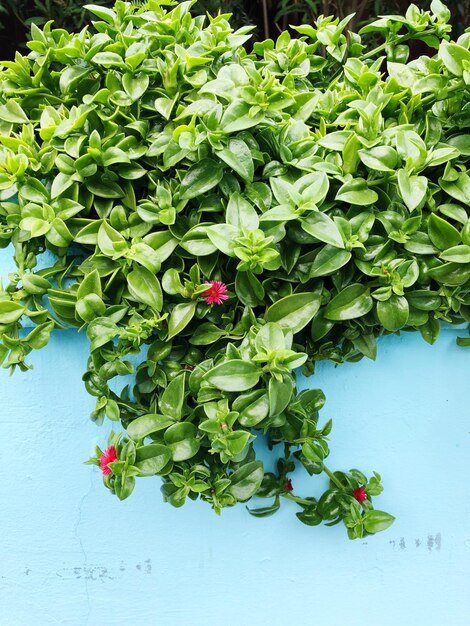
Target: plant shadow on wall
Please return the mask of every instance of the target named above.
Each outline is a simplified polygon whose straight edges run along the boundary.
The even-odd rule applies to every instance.
[[[337,363],[375,357],[377,336],[415,329],[431,344],[437,339],[441,319],[454,325],[470,321],[470,178],[467,171],[470,152],[470,31],[452,41],[447,7],[435,0],[427,12],[411,5],[405,14],[374,20],[358,33],[346,32],[348,19],[323,18],[297,28],[297,39],[285,31],[274,41],[255,42],[251,54],[246,51],[250,26],[233,30],[224,14],[213,18],[191,15],[192,2],[163,7],[157,0],[140,7],[119,1],[113,8],[89,5],[94,24],[78,33],[33,25],[27,55],[3,62],[0,77],[0,245],[12,244],[17,269],[0,290],[0,361],[7,370],[27,370],[27,354],[46,345],[52,330],[73,327],[87,331],[91,352],[83,382],[97,403],[91,418],[100,423],[108,419],[123,427],[89,462],[101,467],[105,486],[121,500],[132,494],[137,478],[161,476],[163,498],[178,508],[189,498],[205,500],[216,512],[257,496],[268,498],[268,505],[249,511],[258,518],[276,513],[283,498],[297,503],[297,518],[307,525],[344,523],[351,540],[385,530],[394,516],[374,508],[372,500],[382,492],[380,475],[331,470],[326,464],[332,424],[318,419],[325,397],[319,389],[296,392],[296,370],[310,376],[318,359],[330,359]],[[297,495],[290,476],[298,464],[311,475],[327,474],[329,486],[318,498]],[[253,447],[254,438],[265,434],[278,462],[276,472],[266,472]],[[135,383],[115,394],[109,381],[135,373]],[[422,41],[430,53],[408,62],[409,45]],[[39,270],[36,259],[48,249],[56,260]],[[35,328],[22,330],[25,315]]]

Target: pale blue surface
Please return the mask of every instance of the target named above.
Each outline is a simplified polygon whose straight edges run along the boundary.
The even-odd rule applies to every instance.
[[[322,418],[334,417],[330,466],[336,469],[358,467],[367,472],[376,469],[382,474],[386,489],[375,505],[398,516],[390,531],[364,541],[348,542],[342,526],[309,528],[299,523],[294,516],[295,507],[286,502],[278,515],[261,521],[250,517],[241,505],[217,518],[207,506],[196,502],[177,510],[161,502],[158,479],[139,480],[134,496],[121,504],[103,489],[98,470],[81,464],[97,443],[104,444],[107,430],[87,421],[93,403],[80,381],[87,359],[87,338],[70,331],[56,334],[48,347],[33,355],[34,371],[9,377],[0,370],[2,441],[1,453],[0,626],[138,626],[259,626],[321,625],[326,626],[468,626],[470,619],[468,577],[470,573],[469,388],[470,350],[456,347],[454,330],[444,330],[436,346],[430,347],[415,333],[381,340],[378,361],[338,366],[322,363],[313,378],[301,384],[323,388],[328,397]],[[318,495],[321,480],[300,475],[292,478],[298,494]],[[5,251],[0,253],[0,276],[12,267]]]

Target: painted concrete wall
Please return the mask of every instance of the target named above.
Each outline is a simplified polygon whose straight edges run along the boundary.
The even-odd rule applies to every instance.
[[[469,453],[470,351],[455,346],[456,330],[444,330],[436,346],[430,347],[413,333],[381,340],[378,361],[338,366],[322,363],[314,377],[300,385],[322,387],[328,396],[323,418],[333,417],[331,467],[381,471],[386,488],[376,505],[398,516],[394,526],[386,533],[362,541],[348,542],[343,528],[309,528],[298,523],[288,502],[277,515],[262,521],[249,516],[242,506],[224,512],[220,518],[200,502],[177,510],[161,502],[158,479],[139,480],[133,497],[121,504],[103,489],[98,469],[82,465],[97,443],[104,444],[108,429],[97,427],[87,419],[93,404],[80,380],[87,358],[87,338],[69,331],[56,334],[47,348],[33,355],[34,371],[9,376],[0,370],[1,425],[0,626],[210,626],[301,625],[468,626],[470,619],[468,579],[470,572],[470,457]],[[318,494],[318,479],[294,475],[294,488],[301,494]],[[0,276],[12,268],[6,252],[0,252]]]

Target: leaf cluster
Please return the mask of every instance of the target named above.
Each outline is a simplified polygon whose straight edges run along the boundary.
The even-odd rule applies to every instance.
[[[45,346],[53,328],[85,329],[91,345],[84,383],[97,402],[92,419],[120,422],[126,432],[110,438],[118,453],[104,484],[121,499],[130,495],[138,477],[161,476],[163,497],[174,506],[199,497],[218,511],[257,496],[273,498],[271,505],[250,510],[257,517],[274,513],[283,497],[300,505],[299,519],[308,525],[343,522],[351,539],[385,529],[394,518],[373,508],[372,500],[382,489],[378,473],[369,478],[357,470],[333,473],[326,465],[331,423],[318,424],[324,396],[318,389],[296,393],[296,371],[312,374],[316,361],[327,358],[339,362],[375,357],[379,335],[417,329],[428,343],[435,342],[442,321],[454,324],[470,321],[469,124],[470,32],[451,42],[446,6],[435,0],[429,12],[412,5],[404,16],[383,17],[362,29],[384,40],[375,48],[366,47],[359,34],[344,34],[349,19],[319,18],[315,24],[298,27],[297,40],[286,32],[245,52],[249,26],[233,31],[226,17],[191,17],[192,2],[172,3],[153,0],[141,7],[118,0],[113,9],[89,5],[94,23],[77,34],[33,25],[29,54],[4,63],[0,76],[0,246],[13,245],[17,269],[0,292],[0,359],[4,367],[25,369],[28,352]],[[317,498],[302,498],[292,492],[289,476],[298,462],[311,474],[327,473],[330,487]],[[266,473],[252,442],[262,434],[279,454],[277,473]],[[214,280],[228,285],[229,300],[213,305],[203,296]],[[407,63],[409,41],[422,40],[435,52]],[[116,394],[110,380],[131,374],[135,381]],[[38,270],[38,260],[47,249],[55,260]],[[20,332],[25,316],[35,326],[29,333]],[[353,493],[363,486],[368,497],[360,503]]]

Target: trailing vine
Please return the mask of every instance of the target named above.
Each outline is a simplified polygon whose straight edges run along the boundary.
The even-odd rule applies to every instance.
[[[365,47],[359,34],[346,33],[348,20],[320,17],[313,26],[297,26],[298,40],[283,32],[278,39],[255,43],[252,54],[243,49],[251,28],[231,29],[227,16],[191,17],[192,2],[151,1],[141,7],[118,0],[113,9],[89,5],[94,24],[73,35],[48,23],[41,29],[33,25],[28,55],[2,64],[0,86],[0,244],[12,245],[17,269],[0,290],[0,361],[5,368],[27,370],[27,354],[46,345],[52,330],[72,327],[85,330],[91,346],[84,384],[97,403],[91,418],[99,424],[108,419],[122,426],[89,462],[101,467],[105,486],[120,499],[129,497],[139,477],[161,476],[163,498],[176,507],[199,497],[217,511],[255,497],[268,498],[266,507],[248,506],[255,517],[273,514],[285,498],[299,505],[298,518],[307,525],[344,523],[351,539],[386,529],[395,519],[371,503],[383,491],[379,474],[365,476],[360,470],[333,471],[326,465],[331,424],[318,418],[325,399],[321,390],[296,391],[296,371],[311,376],[317,360],[350,361],[375,357],[377,336],[415,329],[431,344],[436,340],[442,320],[454,325],[470,321],[470,223],[469,216],[470,32],[452,42],[446,7],[438,0],[425,12],[412,5],[404,16],[385,16],[360,31],[377,34],[383,42],[373,49]],[[330,485],[319,497],[298,496],[290,476],[299,463],[310,475],[326,474]],[[252,445],[258,435],[265,435],[278,461],[276,472],[266,472]],[[431,54],[407,63],[409,42],[424,41]],[[110,381],[131,374],[135,381],[117,393]],[[54,261],[44,263],[44,251],[51,251]]]

